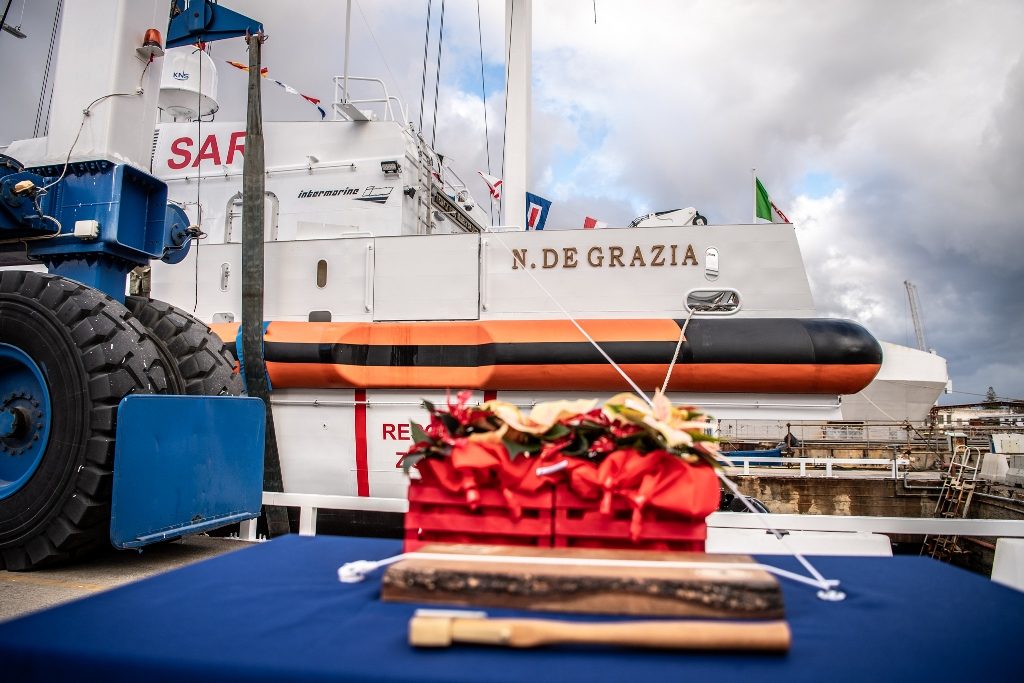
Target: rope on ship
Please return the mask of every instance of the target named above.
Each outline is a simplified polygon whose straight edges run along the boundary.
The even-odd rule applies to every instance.
[[[734,482],[720,468],[716,468],[716,475],[768,532],[772,533],[782,545],[804,568],[812,578],[811,583],[818,588],[817,596],[822,600],[835,602],[844,600],[846,596],[839,588],[840,581],[826,579],[807,558],[789,543],[784,533],[772,526],[770,520],[752,504],[746,495],[742,493]],[[633,389],[635,393],[653,407],[653,400],[636,383],[623,368],[616,363],[611,357],[554,295],[543,285],[529,268],[524,272],[532,279],[534,283],[552,302],[565,317]],[[685,341],[685,330],[693,316],[697,312],[696,308],[690,308],[687,318],[680,330],[680,335],[662,387],[667,387],[681,349]],[[513,251],[503,239],[500,233],[487,230],[510,255]],[[728,463],[727,459],[723,458],[724,462]]]

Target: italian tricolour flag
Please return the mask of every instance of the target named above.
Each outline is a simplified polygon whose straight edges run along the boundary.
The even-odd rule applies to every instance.
[[[780,209],[773,202],[759,179],[755,177],[755,219],[762,219],[774,223],[789,223],[790,221]]]

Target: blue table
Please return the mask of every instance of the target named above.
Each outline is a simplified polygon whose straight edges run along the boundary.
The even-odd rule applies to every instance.
[[[379,571],[360,584],[340,584],[335,569],[351,560],[384,558],[400,551],[399,542],[373,539],[289,536],[0,625],[0,676],[5,681],[174,681],[181,683],[244,681],[372,681],[563,682],[633,681],[641,683],[744,681],[917,681],[1020,680],[1020,648],[1024,640],[1024,595],[972,574],[925,558],[817,558],[815,562],[827,577],[840,579],[849,599],[840,603],[823,603],[805,586],[782,580],[793,645],[789,655],[676,653],[592,648],[524,650],[463,647],[417,652],[406,644],[407,623],[414,606],[379,602]],[[799,569],[792,559],[760,558],[792,570]],[[493,614],[512,614],[506,610],[488,610]]]

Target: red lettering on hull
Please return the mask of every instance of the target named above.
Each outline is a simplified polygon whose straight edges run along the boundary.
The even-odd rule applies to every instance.
[[[180,170],[189,167],[196,168],[203,162],[210,162],[215,166],[235,164],[236,157],[244,156],[245,131],[235,131],[230,134],[226,143],[219,141],[216,134],[208,135],[202,142],[195,154],[196,141],[191,137],[185,136],[175,139],[170,146],[171,156],[165,161],[169,169]],[[222,149],[226,150],[225,154],[220,153]]]

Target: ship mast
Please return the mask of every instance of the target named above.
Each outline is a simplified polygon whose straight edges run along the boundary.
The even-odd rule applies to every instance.
[[[523,226],[526,218],[526,193],[530,168],[531,108],[532,0],[506,0],[505,20],[506,76],[507,91],[503,171],[502,178],[503,182],[501,224]]]

